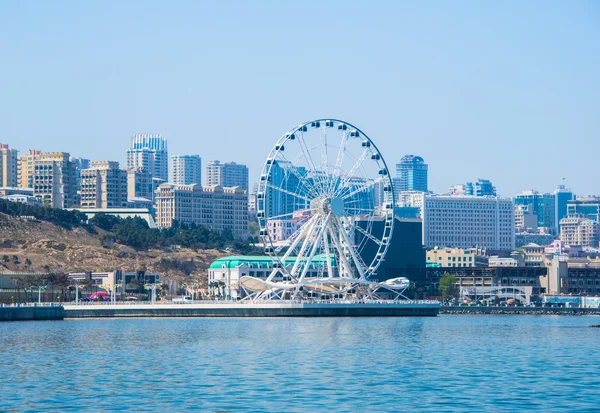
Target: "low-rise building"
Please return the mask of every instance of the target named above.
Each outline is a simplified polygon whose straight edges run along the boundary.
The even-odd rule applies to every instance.
[[[485,251],[477,248],[469,248],[465,249],[459,248],[435,248],[427,251],[426,256],[427,261],[439,263],[443,267],[463,267],[488,266],[488,259],[485,255]]]

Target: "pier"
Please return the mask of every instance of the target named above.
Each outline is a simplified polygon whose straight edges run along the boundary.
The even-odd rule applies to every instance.
[[[28,305],[17,305],[13,306],[4,306],[0,307],[0,321],[21,321],[44,320],[63,320],[65,316],[64,307],[59,305],[50,306]]]
[[[426,301],[384,302],[361,303],[346,302],[317,303],[301,302],[225,303],[211,302],[176,304],[145,304],[65,305],[65,318],[130,317],[394,317],[417,316],[437,316],[439,308],[438,302]]]

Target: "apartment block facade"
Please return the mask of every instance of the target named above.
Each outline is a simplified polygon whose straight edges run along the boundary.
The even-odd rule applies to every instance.
[[[154,178],[159,178],[165,181],[168,179],[168,151],[166,138],[158,134],[136,134],[131,139],[131,147],[127,151],[127,169],[134,168],[143,168],[149,171]]]
[[[478,248],[495,251],[511,250],[515,248],[515,230],[514,205],[511,199],[492,197],[458,196],[445,196],[421,193],[417,194],[413,193],[403,198],[404,206],[416,207],[420,208],[420,216],[423,222],[423,242],[426,247],[461,248]]]
[[[127,187],[127,171],[119,168],[119,163],[112,161],[95,161],[91,163],[91,168],[81,170],[80,192],[81,200],[81,208],[122,208],[128,206]]]
[[[590,219],[583,215],[574,215],[572,216],[568,216],[560,220],[560,239],[566,244],[570,246],[577,246],[598,248],[600,239],[600,225],[597,221]]]
[[[199,155],[174,155],[170,157],[169,172],[169,182],[178,185],[182,185],[201,184],[201,159]]]
[[[16,187],[18,179],[17,180],[18,162],[18,151],[15,149],[10,149],[7,144],[0,144],[0,186],[5,187]]]
[[[234,187],[238,186],[248,192],[249,186],[248,169],[246,165],[238,164],[234,162],[228,162],[222,163],[217,160],[213,161],[210,161],[206,168],[206,184],[209,186],[219,185],[225,187]]]
[[[127,194],[128,198],[142,198],[154,201],[154,188],[152,175],[149,170],[141,167],[136,168],[129,168],[127,171]]]
[[[69,153],[63,152],[42,152],[31,149],[27,155],[19,156],[18,161],[18,186],[24,188],[32,188],[34,196],[38,198],[44,205],[56,208],[68,208],[78,204],[77,184],[75,166],[73,162],[71,162]]]
[[[187,185],[176,185],[167,183],[159,186],[156,192],[156,223],[159,228],[168,228],[172,226],[174,219],[183,224],[195,223],[217,231],[231,230],[235,237],[246,237],[248,232],[248,197],[246,191],[239,187],[227,188],[218,185],[206,187],[197,184]]]

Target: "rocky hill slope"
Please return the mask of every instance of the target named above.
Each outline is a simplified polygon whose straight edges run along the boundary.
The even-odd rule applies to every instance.
[[[82,227],[66,229],[48,222],[13,217],[0,213],[0,272],[12,271],[31,272],[61,272],[112,271],[116,269],[127,271],[143,270],[162,273],[163,278],[181,280],[190,277],[205,284],[207,277],[207,268],[214,259],[227,255],[226,251],[210,250],[199,250],[183,248],[150,249],[146,251],[137,251],[130,247],[116,243],[109,245],[100,241],[107,233],[96,226],[91,231]]]

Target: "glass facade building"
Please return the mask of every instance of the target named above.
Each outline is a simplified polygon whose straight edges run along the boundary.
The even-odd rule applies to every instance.
[[[422,157],[413,155],[405,155],[396,166],[396,174],[395,185],[397,191],[417,191],[428,192],[428,166],[424,161]]]

